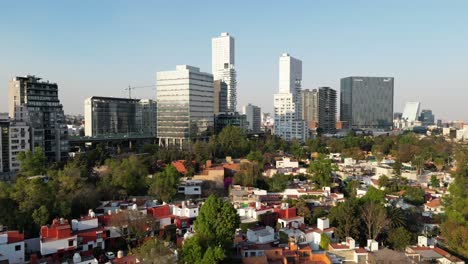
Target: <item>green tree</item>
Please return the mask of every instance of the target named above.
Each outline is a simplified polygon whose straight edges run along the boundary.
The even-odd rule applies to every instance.
[[[304,217],[305,222],[310,225],[310,224],[314,224],[310,221],[312,220],[312,216],[310,208],[308,206],[305,201],[301,199],[301,200],[298,201],[295,206],[297,210],[297,215]]]
[[[287,186],[289,180],[289,176],[288,175],[280,174],[274,174],[271,178],[267,178],[267,180],[268,190],[271,192],[280,192],[284,191]]]
[[[360,207],[356,199],[351,198],[342,203],[340,203],[336,206],[331,208],[329,216],[330,222],[334,224],[332,225],[337,227],[336,233],[339,238],[344,239],[347,237],[358,237],[360,233],[359,229],[360,225]]]
[[[251,150],[247,156],[246,158],[250,161],[252,162],[255,161],[259,163],[259,164],[263,164],[264,162],[264,158],[261,152],[262,151],[256,150]]]
[[[388,206],[390,207],[387,207],[387,216],[390,221],[390,225],[392,228],[405,227],[407,223],[405,213],[401,208],[397,208],[392,206]]]
[[[146,264],[170,264],[174,263],[174,255],[172,251],[165,245],[165,243],[158,238],[151,238],[142,243],[139,247],[132,249],[132,255],[135,255],[139,259],[139,263]]]
[[[457,150],[456,157],[457,169],[452,176],[455,178],[454,182],[450,184],[449,189],[450,194],[443,199],[443,203],[445,207],[446,214],[446,218],[441,227],[442,236],[446,239],[446,245],[452,250],[465,258],[468,258],[468,240],[466,239],[468,236],[468,192],[466,191],[468,188],[468,155],[466,149]]]
[[[42,226],[48,223],[49,219],[50,218],[48,209],[43,205],[37,209],[33,211],[32,216],[34,223],[35,223],[39,226]]]
[[[391,246],[392,248],[396,250],[401,251],[405,250],[406,247],[411,244],[411,238],[412,236],[410,232],[408,231],[403,227],[398,227],[398,228],[391,230],[388,235],[387,241]]]
[[[422,188],[412,187],[407,187],[404,194],[403,195],[404,200],[409,203],[416,206],[419,206],[425,203],[424,195],[424,190],[420,189]]]
[[[382,191],[378,189],[371,186],[370,185],[366,193],[361,199],[362,201],[367,202],[371,201],[378,204],[383,204],[385,201],[385,193]]]
[[[244,155],[247,148],[247,140],[242,129],[238,127],[232,126],[226,126],[219,134],[217,137],[217,140],[219,144],[221,152],[224,156],[231,156],[235,158],[240,157]]]
[[[393,167],[394,173],[397,177],[401,177],[402,163],[398,158],[393,164]]]
[[[134,155],[131,156],[120,161],[116,160],[111,160],[107,162],[109,168],[111,179],[111,185],[118,188],[122,191],[124,195],[137,195],[143,191],[146,187],[146,178],[148,174],[147,167],[143,163],[141,159]]]
[[[445,160],[442,158],[437,158],[434,160],[434,164],[439,172],[441,172],[444,167],[445,164]]]
[[[440,186],[440,182],[436,175],[432,175],[431,178],[430,182],[432,187],[434,188],[438,188]]]
[[[320,249],[324,250],[328,250],[328,249],[330,242],[330,238],[324,233],[322,233],[320,239],[320,243],[319,245]]]
[[[234,179],[234,183],[237,184],[244,186],[248,186],[251,187],[256,185],[257,180],[261,175],[261,173],[258,162],[242,162],[240,165],[240,171],[235,174]]]
[[[384,175],[382,175],[378,180],[379,184],[378,182],[379,187],[388,187],[389,183],[389,179],[388,176]]]
[[[365,204],[361,209],[361,217],[366,227],[366,231],[367,239],[376,239],[378,235],[382,232],[384,228],[388,227],[390,225],[390,221],[387,217],[386,209],[381,205],[371,200]]]
[[[211,160],[212,158],[212,153],[210,149],[209,143],[199,140],[192,145],[192,151],[194,155],[195,160],[200,163],[204,163],[208,160]]]
[[[44,175],[46,172],[46,162],[47,160],[41,147],[36,147],[33,152],[29,151],[23,152],[19,152],[17,157],[20,164],[20,169],[19,174],[25,176],[29,176]]]
[[[332,178],[332,174],[333,172],[338,170],[337,165],[332,163],[332,161],[324,156],[323,154],[320,154],[317,159],[314,160],[310,165],[308,171],[310,173],[313,175],[313,180],[321,186],[319,187],[329,186],[331,182]]]
[[[177,192],[179,181],[179,175],[175,167],[169,164],[164,170],[165,171],[155,174],[150,185],[149,194],[154,196],[163,201],[169,201]]]
[[[220,198],[210,195],[201,208],[198,216],[194,223],[195,235],[184,243],[182,254],[183,260],[187,263],[218,263],[225,257],[225,253],[231,247],[235,234],[235,230],[240,226],[240,218],[233,206],[229,201],[224,201]]]

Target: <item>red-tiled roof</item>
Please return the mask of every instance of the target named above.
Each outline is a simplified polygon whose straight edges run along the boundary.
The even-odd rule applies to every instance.
[[[24,234],[22,234],[18,231],[14,230],[16,231],[8,231],[1,233],[0,234],[5,234],[6,232],[7,238],[7,242],[8,244],[22,242],[20,241],[24,241]]]
[[[178,172],[182,174],[186,174],[187,172],[187,170],[184,164],[185,161],[183,160],[176,160],[178,161],[174,161],[170,164],[175,167]]]
[[[345,245],[337,243],[331,243],[330,246],[331,247],[334,249],[349,249],[349,245]]]
[[[429,207],[434,208],[441,206],[441,200],[439,199],[433,199],[433,200],[425,204],[425,205]]]
[[[363,254],[368,253],[366,252],[368,251],[363,248],[358,248],[354,250],[356,251],[355,252],[359,254]]]

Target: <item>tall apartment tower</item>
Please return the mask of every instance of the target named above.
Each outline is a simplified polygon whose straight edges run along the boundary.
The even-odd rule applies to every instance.
[[[337,95],[337,91],[328,87],[320,87],[318,91],[318,99],[319,115],[318,113],[319,118],[318,127],[322,129],[326,133],[335,133],[336,131]]]
[[[394,81],[394,77],[356,77],[354,76],[341,79],[340,104],[340,115],[341,121],[347,122],[350,128],[363,129],[370,129],[387,130],[392,128],[393,122]]]
[[[68,133],[63,108],[58,97],[58,85],[55,83],[46,82],[37,77],[28,75],[24,77],[16,77],[9,82],[9,118],[24,122],[31,127],[31,142],[32,148],[38,147],[42,148],[49,162],[55,161],[59,161],[67,159],[69,150],[68,141]]]
[[[309,90],[310,89],[305,89],[301,91],[302,116],[302,118],[307,124],[308,128],[312,129],[316,129],[318,125],[319,118],[318,97],[318,93],[317,89]]]
[[[248,130],[257,133],[261,131],[261,108],[257,106],[251,104],[247,104],[249,105],[243,106],[243,109],[242,114],[245,115],[248,123]]]
[[[235,42],[234,38],[227,33],[221,33],[221,35],[212,39],[212,71],[214,80],[221,80],[226,83],[227,87],[227,112],[235,112],[237,105],[237,86],[235,64]]]
[[[194,139],[201,138],[207,138],[213,128],[214,122],[214,106],[213,75],[209,73],[200,72],[199,68],[186,65],[178,65],[175,71],[157,72],[157,103],[158,107],[157,116],[157,133],[159,140],[159,144],[164,146],[173,145],[182,146]]]
[[[302,118],[301,93],[302,69],[302,61],[292,57],[288,53],[283,53],[279,60],[279,93],[274,95],[275,120],[274,125],[274,134],[286,140],[298,139],[303,142],[307,139],[307,127],[304,120]]]

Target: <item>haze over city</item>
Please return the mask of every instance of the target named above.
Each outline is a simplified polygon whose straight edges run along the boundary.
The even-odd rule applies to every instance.
[[[95,95],[126,97],[125,87],[155,84],[156,72],[174,69],[175,65],[186,64],[197,66],[202,71],[211,72],[211,38],[227,31],[236,39],[236,57],[238,109],[249,102],[259,105],[264,112],[273,112],[273,95],[278,89],[278,58],[284,51],[303,61],[303,89],[311,89],[327,85],[339,91],[339,78],[350,76],[391,76],[395,78],[395,112],[401,112],[406,101],[420,101],[423,108],[432,109],[437,119],[451,120],[468,119],[468,113],[461,110],[468,95],[466,69],[468,37],[467,2],[463,1],[393,1],[385,3],[375,3],[368,1],[324,1],[270,2],[220,3],[216,1],[191,2],[183,1],[159,1],[135,3],[127,1],[81,1],[76,3],[51,1],[5,2],[1,3],[0,31],[3,39],[0,43],[0,80],[4,88],[0,103],[0,112],[7,112],[7,81],[16,76],[33,74],[58,83],[60,90],[60,98],[66,113],[83,113],[83,99]],[[155,99],[155,89],[134,90],[134,97]]]

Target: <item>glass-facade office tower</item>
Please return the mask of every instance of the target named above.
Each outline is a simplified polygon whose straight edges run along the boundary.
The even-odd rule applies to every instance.
[[[42,148],[49,162],[58,161],[67,159],[69,150],[68,139],[68,132],[63,111],[63,107],[60,103],[58,96],[58,84],[41,81],[41,78],[33,76],[27,76],[25,77],[17,77],[9,82],[9,117],[15,120],[25,122],[31,128],[31,142],[32,148],[38,147]]]
[[[286,140],[298,139],[303,142],[307,139],[307,127],[305,122],[302,118],[301,95],[302,67],[302,61],[299,60],[292,57],[289,54],[285,53],[280,57],[279,64],[279,93],[274,95],[275,120],[274,125],[274,134]]]
[[[326,133],[336,133],[336,114],[337,94],[336,90],[332,89],[328,87],[320,87],[318,91],[318,99],[319,115],[318,113],[319,118],[318,127],[322,129]]]
[[[148,99],[141,99],[139,102],[140,107],[141,111],[142,133],[146,135],[154,135],[156,138],[157,132],[156,134],[157,128],[157,105],[156,101]]]
[[[382,129],[386,130],[392,128],[394,91],[394,77],[348,77],[341,79],[340,104],[340,115],[341,121],[348,122],[350,128],[363,129]]]
[[[318,93],[317,89],[309,90],[310,89],[305,89],[301,91],[302,118],[307,124],[309,128],[313,129],[317,128],[318,123],[319,119],[318,97]]]
[[[212,71],[214,80],[221,80],[226,83],[227,87],[227,107],[226,112],[235,112],[237,105],[237,86],[235,64],[235,41],[233,37],[229,35],[229,33],[224,32],[219,36],[212,39]]]
[[[435,119],[434,114],[433,116],[432,110],[427,109],[423,109],[425,110],[422,110],[419,118],[419,122],[420,120],[422,124],[424,126],[434,125]]]
[[[93,96],[85,100],[85,135],[92,137],[118,136],[133,135],[141,135],[156,136],[156,102],[148,99],[138,99],[120,98]]]
[[[157,133],[160,145],[177,145],[181,147],[186,143],[193,139],[202,138],[207,138],[209,134],[213,129],[214,108],[213,75],[209,73],[200,72],[199,68],[186,65],[178,65],[174,71],[157,72],[157,102],[158,106],[157,119]]]
[[[249,105],[243,106],[242,112],[244,116],[245,114],[248,124],[248,130],[256,133],[260,132],[261,128],[261,108],[257,106],[251,104],[247,104]]]

